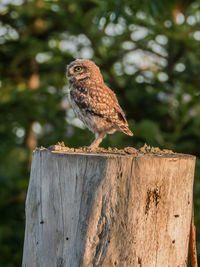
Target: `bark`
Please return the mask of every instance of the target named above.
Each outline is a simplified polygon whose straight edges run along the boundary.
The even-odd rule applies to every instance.
[[[193,213],[192,216],[191,222],[190,235],[190,255],[191,263],[191,267],[198,267],[197,259],[196,242],[196,228],[194,224],[194,215]],[[194,211],[192,212],[194,213]]]

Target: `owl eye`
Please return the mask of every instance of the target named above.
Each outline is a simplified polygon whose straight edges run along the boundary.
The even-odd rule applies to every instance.
[[[74,69],[75,72],[79,72],[82,71],[82,67],[80,66],[76,66]]]

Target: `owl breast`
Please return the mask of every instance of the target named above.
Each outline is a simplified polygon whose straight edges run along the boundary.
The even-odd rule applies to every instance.
[[[94,134],[95,132],[95,123],[96,125],[94,118],[94,117],[89,114],[83,109],[80,107],[80,103],[79,105],[77,105],[77,101],[76,103],[74,98],[70,93],[69,98],[69,100],[72,106],[73,110],[75,114]]]
[[[111,122],[107,121],[101,114],[97,114],[91,107],[92,105],[91,101],[94,101],[89,94],[87,90],[87,88],[81,87],[75,87],[71,86],[70,89],[69,100],[71,104],[75,114],[89,129],[91,131],[94,133],[114,133],[116,130],[113,126]]]

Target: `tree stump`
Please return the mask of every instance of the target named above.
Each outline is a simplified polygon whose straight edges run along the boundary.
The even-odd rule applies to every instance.
[[[172,153],[136,153],[132,155],[117,153],[103,153],[99,154],[91,153],[74,153],[50,151],[46,149],[36,149],[33,156],[30,180],[26,203],[26,225],[23,258],[23,266],[30,267],[38,266],[43,267],[88,267],[97,266],[110,267],[114,266],[123,267],[177,267],[187,266],[187,260],[193,197],[193,185],[195,162],[195,156]]]

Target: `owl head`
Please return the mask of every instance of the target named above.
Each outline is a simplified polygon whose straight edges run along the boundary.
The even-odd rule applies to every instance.
[[[97,82],[102,82],[103,80],[99,67],[93,62],[89,60],[83,59],[76,59],[76,60],[71,62],[67,67],[67,72],[66,74],[69,81],[83,81],[89,79],[95,80]]]

